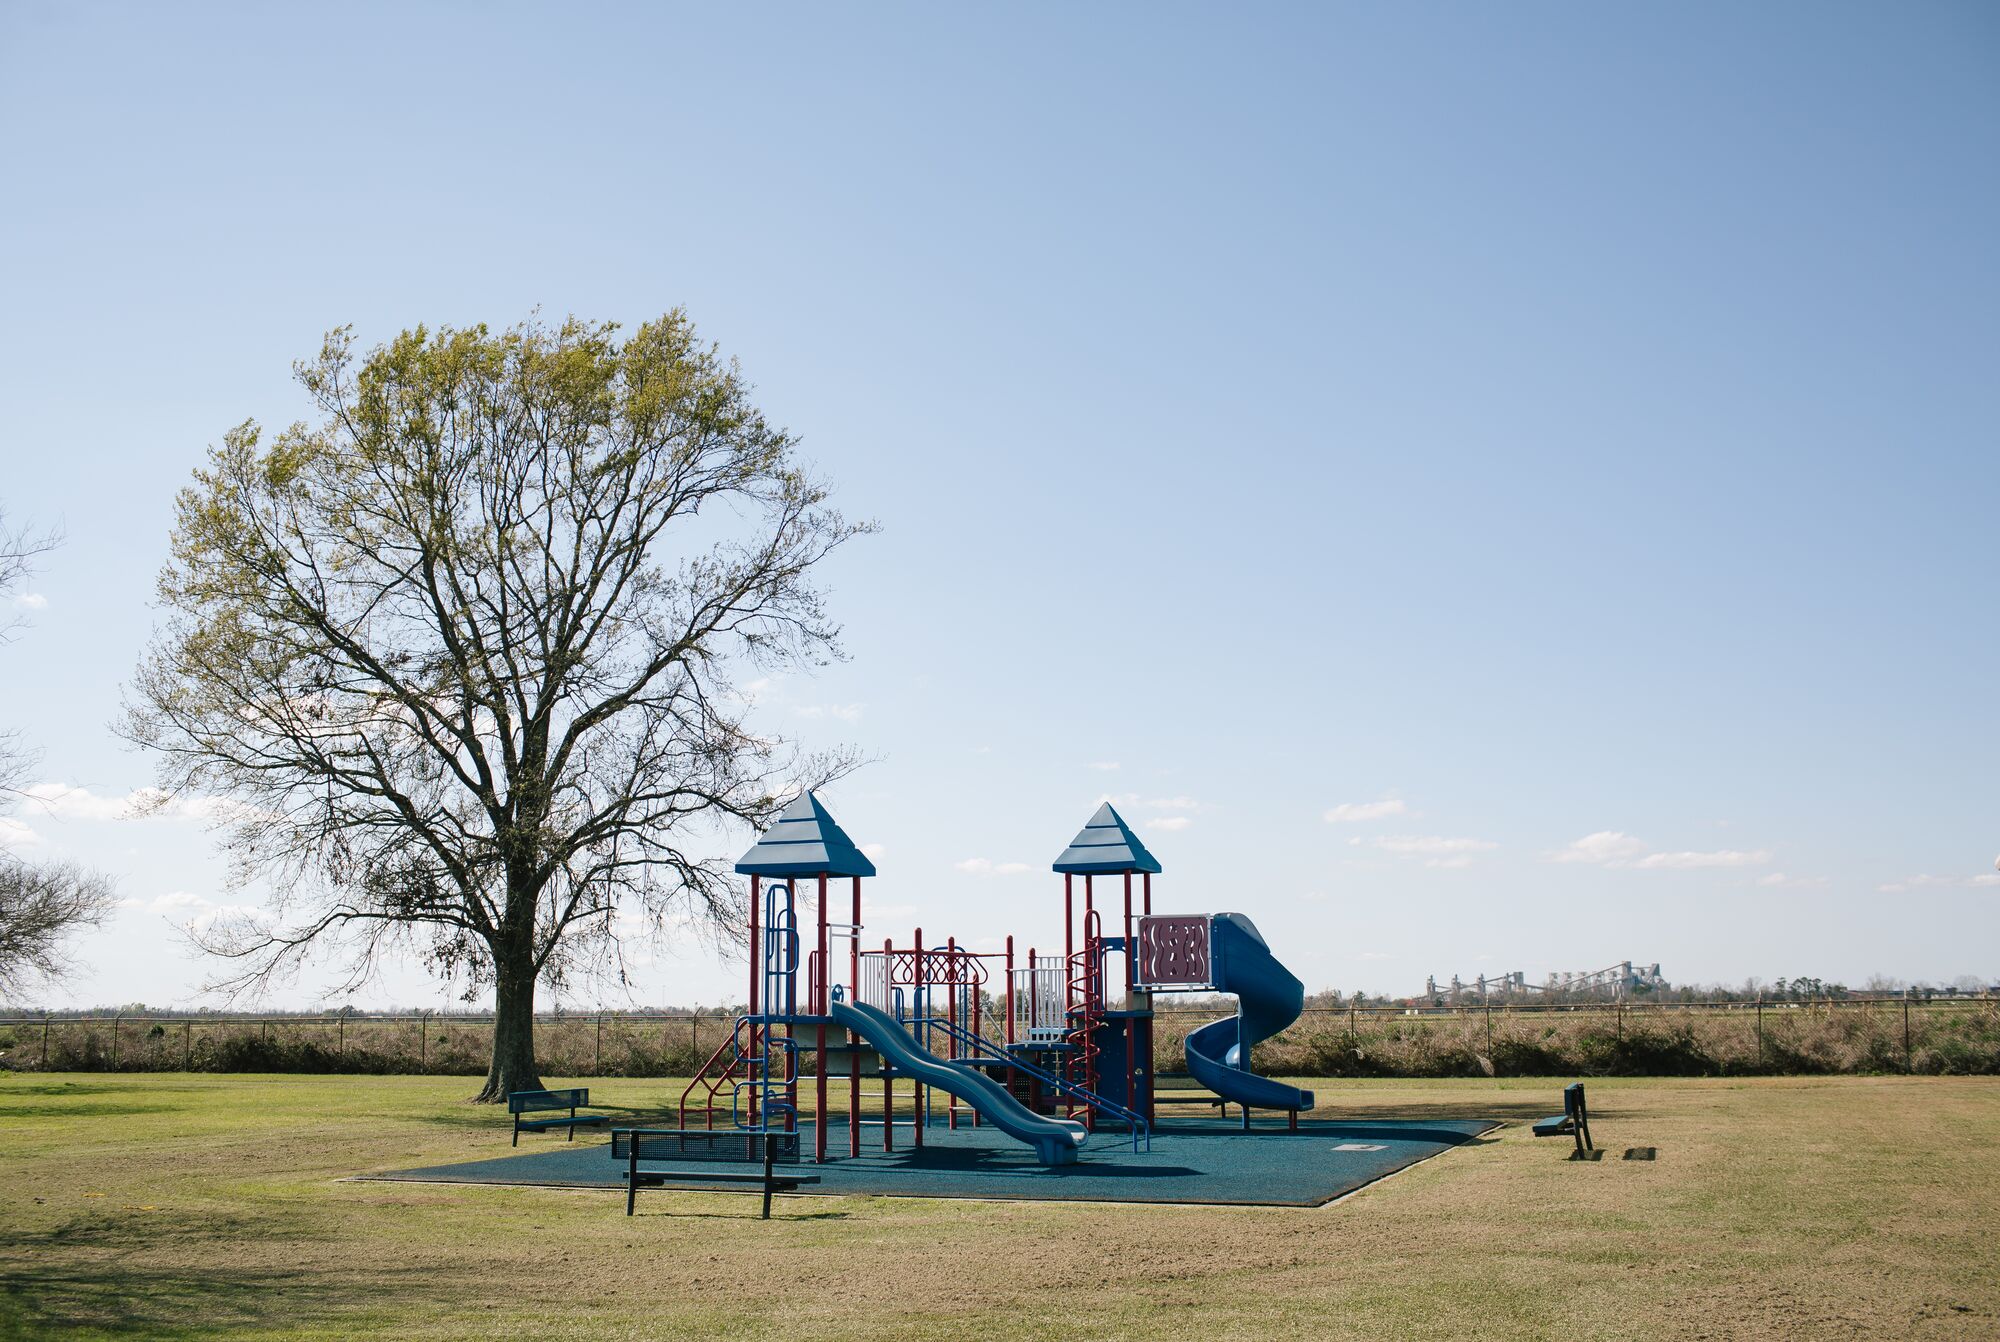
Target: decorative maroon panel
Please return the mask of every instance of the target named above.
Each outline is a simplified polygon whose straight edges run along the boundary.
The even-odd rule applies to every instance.
[[[1210,985],[1210,919],[1205,916],[1146,916],[1139,919],[1137,980],[1140,985],[1163,987],[1205,987]]]

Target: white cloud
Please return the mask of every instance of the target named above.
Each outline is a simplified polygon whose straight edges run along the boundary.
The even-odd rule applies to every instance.
[[[971,753],[978,755],[990,754],[992,750],[991,745],[980,745],[982,746],[973,747]]]
[[[1089,767],[1095,770],[1108,772],[1117,770],[1121,767],[1118,761],[1099,761],[1091,763]]]
[[[59,819],[100,822],[166,818],[209,820],[226,819],[235,814],[240,804],[223,797],[170,797],[158,788],[142,788],[120,796],[97,795],[88,789],[57,782],[41,782],[27,787],[22,795],[41,812]]]
[[[1587,863],[1612,868],[1679,870],[1729,868],[1762,865],[1772,861],[1773,854],[1764,850],[1661,851],[1647,852],[1650,846],[1643,840],[1619,831],[1598,831],[1545,855],[1548,861],[1560,863]]]
[[[1640,869],[1669,869],[1676,870],[1743,867],[1766,864],[1772,860],[1772,853],[1765,851],[1716,850],[1716,851],[1655,852],[1627,865]]]
[[[1461,869],[1471,866],[1473,859],[1465,854],[1451,857],[1427,859],[1425,866],[1447,869]]]
[[[872,861],[880,861],[889,851],[887,845],[879,843],[868,843],[860,846],[860,851]]]
[[[1826,876],[1796,877],[1783,872],[1774,872],[1759,877],[1755,883],[1761,887],[1784,888],[1813,888],[1824,887],[1830,883]]]
[[[12,600],[12,604],[16,609],[25,610],[40,610],[46,608],[48,602],[46,597],[39,593],[25,593],[15,596]]]
[[[1549,854],[1548,860],[1563,863],[1587,862],[1607,865],[1635,858],[1646,852],[1648,845],[1640,839],[1616,831],[1599,831],[1572,842],[1564,848]]]
[[[1352,802],[1339,804],[1324,812],[1323,821],[1330,824],[1365,822],[1411,814],[1403,800],[1391,798],[1373,802],[1358,803]]]
[[[13,818],[0,816],[0,848],[16,848],[29,846],[41,842],[41,836],[27,824]]]
[[[1193,811],[1203,809],[1203,803],[1194,798],[1183,795],[1152,799],[1146,804],[1156,809]]]
[[[1927,888],[1967,888],[2000,887],[2000,873],[1986,873],[1970,876],[1945,876],[1925,874],[1915,875],[1899,881],[1880,885],[1877,890],[1887,893],[1898,893]]]
[[[166,914],[214,907],[211,901],[200,895],[185,891],[173,891],[149,900],[127,898],[116,901],[119,908]]]
[[[100,821],[129,818],[132,810],[130,797],[103,797],[92,793],[87,789],[54,782],[41,782],[24,789],[24,796],[44,813],[63,819]]]
[[[760,677],[730,691],[727,697],[746,707],[754,707],[758,701],[770,688],[774,682],[773,677]]]
[[[1148,828],[1161,831],[1174,832],[1186,829],[1193,823],[1190,817],[1182,815],[1180,816],[1156,817],[1146,822]]]
[[[1030,870],[1029,864],[1017,862],[1006,862],[996,863],[985,857],[973,857],[954,863],[955,869],[968,874],[982,876],[1000,876],[1021,874]]]

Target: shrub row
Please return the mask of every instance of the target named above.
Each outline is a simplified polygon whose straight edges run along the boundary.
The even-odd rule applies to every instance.
[[[2000,1003],[1912,1013],[1906,1046],[1903,1014],[1896,1009],[1814,1008],[1766,1012],[1761,1026],[1751,1013],[1651,1010],[1625,1012],[1509,1013],[1426,1016],[1316,1015],[1256,1049],[1256,1066],[1268,1074],[1313,1077],[1605,1076],[1712,1076],[1810,1074],[2000,1074]],[[0,1067],[58,1071],[174,1071],[480,1075],[486,1070],[491,1026],[470,1020],[388,1021],[362,1019],[349,1022],[121,1022],[98,1020],[0,1027]],[[536,1047],[543,1071],[558,1076],[689,1076],[728,1033],[726,1020],[583,1018],[538,1023]],[[1162,1017],[1155,1052],[1163,1069],[1177,1068],[1184,1030],[1180,1022]]]

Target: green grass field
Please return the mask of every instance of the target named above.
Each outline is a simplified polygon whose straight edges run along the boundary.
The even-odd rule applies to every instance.
[[[1840,1078],[1592,1082],[1593,1124],[1610,1157],[1594,1165],[1565,1162],[1566,1144],[1531,1138],[1522,1122],[1551,1111],[1558,1087],[1549,1081],[1316,1082],[1326,1116],[1501,1117],[1511,1126],[1318,1210],[791,1198],[767,1224],[743,1195],[652,1193],[628,1221],[618,1193],[346,1182],[344,1176],[505,1152],[506,1116],[464,1103],[466,1078],[0,1074],[0,1338],[643,1338],[1372,1339],[2000,1337],[2000,1078]],[[606,1103],[651,1110],[679,1088],[663,1081],[591,1081]],[[1631,1145],[1658,1147],[1653,1164],[1617,1159]]]

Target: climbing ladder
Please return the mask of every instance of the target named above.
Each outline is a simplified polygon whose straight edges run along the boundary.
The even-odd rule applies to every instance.
[[[1094,909],[1085,916],[1083,943],[1069,958],[1069,1017],[1071,1025],[1065,1040],[1074,1050],[1064,1062],[1066,1117],[1079,1118],[1079,1095],[1094,1093],[1099,1046],[1095,1028],[1103,1022],[1105,1006],[1103,989],[1101,917]],[[1084,1104],[1080,1121],[1090,1128],[1095,1110]]]
[[[713,1052],[681,1094],[679,1124],[687,1128],[691,1097],[700,1088],[703,1102],[692,1110],[703,1117],[705,1127],[713,1128],[716,1114],[728,1112],[733,1126],[744,1131],[797,1131],[798,1043],[788,1032],[780,1036],[773,1027],[796,1017],[796,980],[801,950],[790,882],[775,882],[766,889],[762,1011],[738,1016],[729,1038]],[[719,1102],[726,1089],[728,1105]]]

